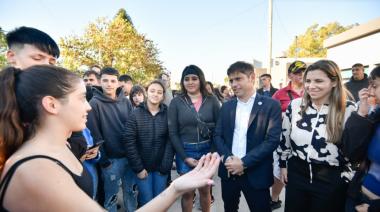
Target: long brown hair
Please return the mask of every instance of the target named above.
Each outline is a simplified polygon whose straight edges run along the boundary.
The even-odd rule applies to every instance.
[[[14,90],[15,79],[15,75],[19,74],[20,70],[13,68],[9,68],[0,72],[0,82],[1,80],[0,88],[0,171],[2,171],[5,162],[10,155],[21,146],[24,137],[23,128],[20,118],[18,109],[17,102]]]
[[[80,80],[79,76],[65,69],[53,66],[44,65],[33,66],[23,71],[12,67],[5,68],[0,73],[0,161],[0,172],[2,171],[6,160],[22,145],[24,141],[34,136],[42,116],[42,108],[41,101],[44,96],[51,96],[58,99],[62,99],[74,90],[74,84]]]
[[[341,139],[342,134],[347,101],[347,92],[342,82],[342,79],[338,65],[334,62],[330,60],[319,60],[308,67],[305,72],[303,78],[303,82],[306,83],[306,78],[308,73],[315,70],[319,70],[325,73],[331,81],[336,82],[336,86],[332,88],[329,98],[329,111],[327,115],[327,121],[326,125],[327,135],[327,141],[335,144],[339,142]],[[313,104],[310,95],[306,92],[304,92],[302,105],[306,105],[306,106],[302,107],[301,112],[302,116],[307,111],[307,106]]]

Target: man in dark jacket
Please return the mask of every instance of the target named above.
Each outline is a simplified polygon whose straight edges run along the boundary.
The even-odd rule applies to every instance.
[[[269,189],[273,183],[273,152],[279,144],[281,129],[281,111],[279,103],[271,98],[266,97],[256,93],[254,87],[255,76],[253,66],[244,62],[236,62],[230,66],[227,72],[231,86],[236,98],[224,103],[221,109],[215,132],[214,142],[218,152],[223,157],[223,163],[220,163],[219,172],[222,188],[222,195],[225,211],[237,211],[241,193],[242,191],[251,211],[271,212]]]
[[[93,87],[94,95],[90,102],[92,109],[88,115],[88,127],[91,131],[94,139],[94,144],[101,140],[105,141],[100,149],[101,153],[101,158],[99,162],[101,168],[104,181],[104,188],[105,196],[104,207],[109,211],[116,211],[117,195],[119,188],[119,182],[121,181],[122,185],[124,204],[127,211],[134,211],[136,208],[136,196],[133,190],[134,182],[134,175],[129,165],[126,156],[127,153],[121,140],[123,128],[132,110],[132,106],[130,102],[124,95],[121,88],[118,88],[118,79],[119,73],[116,69],[110,68],[105,68],[101,70],[101,76],[100,80],[101,88]]]
[[[368,88],[369,84],[369,82],[367,74],[364,73],[364,67],[362,64],[358,63],[357,63],[352,66],[352,76],[350,80],[346,83],[345,84],[346,87],[354,97],[353,101],[357,102],[358,100],[359,102],[358,92],[363,88]]]
[[[260,80],[262,83],[262,88],[258,89],[257,92],[258,94],[269,97],[272,97],[273,95],[278,89],[273,87],[271,83],[271,75],[269,74],[263,74],[260,76]]]

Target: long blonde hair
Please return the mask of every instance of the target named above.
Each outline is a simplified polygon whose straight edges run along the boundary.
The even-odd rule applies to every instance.
[[[344,126],[344,120],[346,108],[347,100],[347,90],[343,84],[342,79],[338,65],[334,62],[330,60],[319,60],[308,67],[305,72],[303,78],[303,82],[306,83],[306,77],[308,73],[315,70],[319,70],[325,73],[331,81],[336,82],[336,86],[332,88],[329,98],[329,110],[328,110],[326,127],[327,133],[327,141],[335,144],[340,142],[342,135]],[[312,102],[310,95],[306,92],[304,92],[303,99],[302,101],[304,106],[301,110],[301,115],[305,114],[308,107]]]

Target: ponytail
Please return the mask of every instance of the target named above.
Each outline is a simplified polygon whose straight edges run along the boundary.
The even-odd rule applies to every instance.
[[[17,102],[15,90],[15,86],[17,77],[21,72],[21,70],[11,67],[3,69],[0,73],[0,172],[2,172],[5,163],[8,158],[22,145],[24,138],[24,132],[23,127],[20,116],[19,109]]]
[[[74,90],[75,90],[74,84],[81,79],[76,74],[65,69],[49,65],[36,65],[28,68],[22,71],[18,69],[10,67],[3,69],[0,73],[0,172],[2,171],[6,160],[16,151],[20,148],[24,141],[31,139],[37,133],[37,129],[40,123],[43,111],[41,100],[45,96],[51,96],[57,99],[61,99]]]

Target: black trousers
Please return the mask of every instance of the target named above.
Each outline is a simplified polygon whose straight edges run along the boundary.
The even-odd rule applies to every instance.
[[[347,183],[340,177],[341,171],[338,167],[333,167],[326,165],[322,165],[312,164],[312,182],[310,178],[310,171],[308,163],[300,159],[293,157],[288,162],[288,184],[286,185],[285,206],[285,212],[339,212],[344,212],[347,188]]]
[[[221,184],[222,186],[222,197],[224,204],[224,208],[226,212],[237,212],[238,210],[240,197],[242,191],[248,204],[250,211],[263,212],[271,212],[270,201],[270,193],[269,188],[265,189],[261,189],[259,190],[254,188],[250,186],[247,175],[245,174],[241,176],[233,176],[228,180],[222,180]]]

